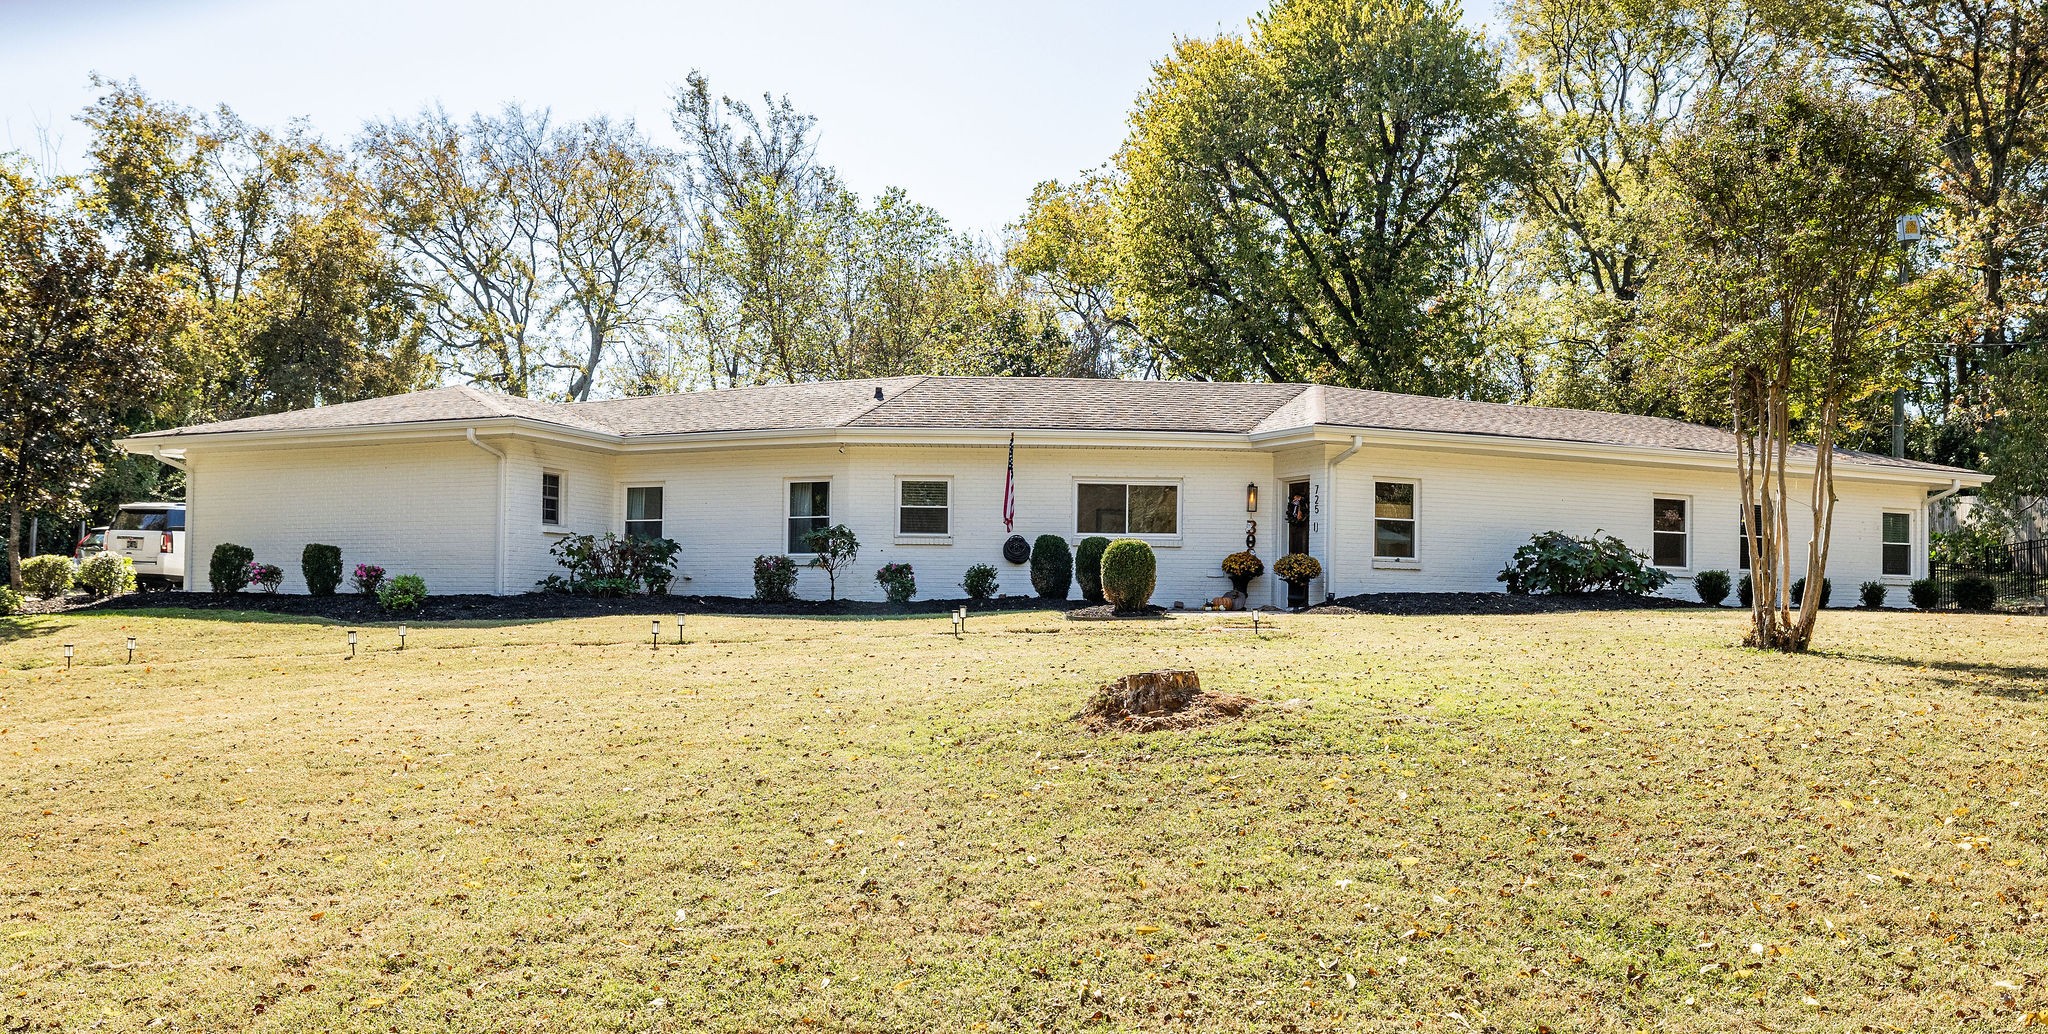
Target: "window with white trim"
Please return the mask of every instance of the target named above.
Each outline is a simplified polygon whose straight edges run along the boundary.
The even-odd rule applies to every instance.
[[[787,550],[790,554],[808,555],[815,552],[806,540],[811,533],[822,531],[831,526],[830,509],[830,481],[793,481],[788,483]]]
[[[1660,568],[1684,569],[1689,567],[1689,501],[1683,498],[1661,497],[1653,499],[1653,523],[1652,564]]]
[[[541,477],[541,521],[543,525],[553,527],[562,525],[562,474],[550,471],[543,471]]]
[[[902,479],[897,482],[899,498],[897,534],[901,536],[945,536],[950,534],[950,481],[939,479]]]
[[[1082,482],[1076,484],[1076,532],[1085,535],[1149,535],[1170,536],[1179,534],[1179,487],[1178,483],[1108,482]]]
[[[1414,560],[1417,556],[1417,483],[1410,481],[1376,481],[1374,492],[1374,559],[1393,560]]]
[[[1753,507],[1752,520],[1746,529],[1743,524],[1738,510],[1738,536],[1739,570],[1751,570],[1750,541],[1751,536],[1758,533],[1763,523],[1761,504]]]
[[[1889,576],[1910,576],[1912,572],[1912,521],[1910,513],[1887,511],[1882,514],[1882,574]]]
[[[663,539],[663,488],[659,486],[631,486],[626,489],[626,510],[625,531],[627,539]]]

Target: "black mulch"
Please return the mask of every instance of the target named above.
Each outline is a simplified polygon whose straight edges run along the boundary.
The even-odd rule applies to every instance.
[[[775,616],[880,616],[947,613],[964,604],[971,613],[1054,609],[1062,606],[1031,596],[1007,596],[985,601],[919,599],[900,606],[884,602],[799,600],[774,604],[749,598],[675,595],[598,598],[555,593],[532,593],[508,596],[472,595],[432,595],[418,612],[402,616],[386,614],[371,597],[349,592],[326,597],[295,594],[175,592],[135,592],[69,608],[87,610],[181,609],[199,611],[233,610],[358,622],[384,621],[521,620],[627,615],[717,614]]]
[[[1688,608],[1701,608],[1705,604],[1656,596],[1647,596],[1608,592],[1580,595],[1519,595],[1473,592],[1433,593],[1406,592],[1365,594],[1341,598],[1310,608],[1310,612],[1328,614],[1380,614],[1418,616],[1507,615]]]
[[[1106,603],[1076,607],[1067,610],[1065,616],[1068,620],[1085,621],[1121,620],[1142,620],[1163,619],[1167,614],[1166,609],[1155,605],[1148,605],[1135,611],[1119,611]]]

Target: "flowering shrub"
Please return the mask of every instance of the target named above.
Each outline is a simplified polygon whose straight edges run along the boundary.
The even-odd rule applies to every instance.
[[[360,563],[355,566],[351,581],[358,592],[367,595],[376,595],[386,579],[386,571],[382,566]]]
[[[912,566],[907,563],[893,563],[882,566],[876,573],[876,581],[884,587],[886,597],[890,602],[899,604],[906,603],[916,594],[916,584]]]
[[[1295,585],[1306,584],[1321,574],[1320,563],[1313,556],[1303,553],[1289,553],[1276,560],[1273,568],[1275,575],[1284,581]]]
[[[280,566],[252,561],[249,567],[249,583],[261,586],[264,592],[274,594],[282,583],[284,572]]]
[[[798,573],[796,562],[786,555],[760,555],[754,559],[754,597],[760,600],[774,602],[784,602],[794,599],[794,589]]]
[[[1265,569],[1263,562],[1257,555],[1247,550],[1228,555],[1222,562],[1221,566],[1224,573],[1237,585],[1264,574]]]

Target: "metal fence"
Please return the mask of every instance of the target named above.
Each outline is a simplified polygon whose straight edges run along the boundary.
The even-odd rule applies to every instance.
[[[1982,578],[1992,584],[1999,606],[2015,608],[2048,608],[2048,539],[2037,539],[2008,545],[1987,555],[1962,563],[1935,563],[1930,565],[1930,579],[1940,590],[1940,606],[1952,606],[1956,604],[1955,585],[1966,578]]]

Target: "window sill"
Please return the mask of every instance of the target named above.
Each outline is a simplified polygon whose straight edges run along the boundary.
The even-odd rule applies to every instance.
[[[896,545],[916,546],[920,545],[939,546],[951,546],[955,539],[950,535],[905,535],[899,534],[892,541]]]
[[[1156,548],[1180,548],[1183,544],[1183,537],[1179,535],[1145,535],[1090,533],[1075,533],[1071,544],[1078,546],[1079,541],[1091,537],[1103,537],[1114,541],[1127,538],[1143,542]]]
[[[1420,570],[1422,566],[1420,561],[1416,559],[1398,558],[1381,558],[1375,557],[1372,562],[1373,569],[1398,570]]]
[[[564,526],[554,525],[541,525],[540,530],[541,534],[549,536],[565,537],[574,533],[568,528]]]

